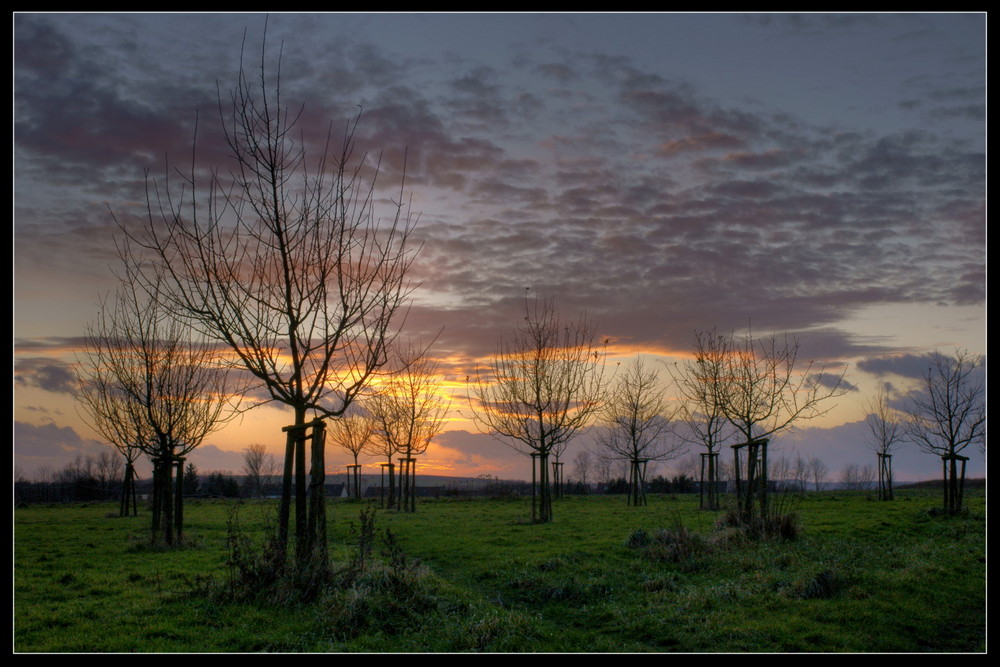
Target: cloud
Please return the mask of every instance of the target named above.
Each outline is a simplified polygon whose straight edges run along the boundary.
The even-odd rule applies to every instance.
[[[976,142],[959,141],[937,123],[883,130],[825,125],[791,112],[715,97],[703,86],[634,58],[594,50],[517,48],[487,62],[482,57],[426,51],[421,57],[400,56],[359,32],[312,49],[307,17],[288,16],[271,24],[273,54],[282,36],[298,30],[302,38],[284,40],[283,94],[306,101],[301,127],[314,145],[333,123],[334,137],[362,105],[358,151],[382,155],[386,187],[398,188],[405,150],[407,185],[423,214],[414,237],[423,247],[415,269],[424,299],[409,319],[425,331],[446,327],[441,341],[452,351],[480,357],[516,323],[524,286],[554,299],[567,315],[587,311],[608,335],[635,343],[686,349],[694,329],[756,327],[821,337],[825,354],[875,354],[878,346],[853,338],[836,325],[859,307],[880,303],[977,303],[985,297],[985,155]],[[141,46],[132,27],[150,30],[138,16],[99,39],[84,39],[57,16],[18,16],[15,136],[19,179],[16,224],[19,271],[51,270],[54,276],[90,262],[102,270],[115,259],[107,241],[112,225],[100,201],[141,217],[144,167],[160,175],[164,150],[176,161],[187,158],[195,109],[214,106],[217,77],[224,91],[235,69],[236,51],[214,39],[206,72],[192,68],[180,74],[165,56],[166,36],[153,29],[154,41]],[[983,87],[925,78],[907,83],[902,99],[918,101],[922,110],[974,107]],[[774,20],[795,34],[870,30],[886,22],[806,16]],[[200,156],[207,164],[228,165],[212,117],[200,118]],[[168,20],[191,29],[183,37],[194,41],[202,29],[196,18],[179,15]],[[207,27],[232,26],[232,20],[206,18]],[[48,195],[53,184],[65,187],[57,203]],[[87,17],[81,21],[117,26],[113,20]]]
[[[834,389],[838,388],[848,392],[859,392],[859,388],[855,385],[837,375],[829,373],[821,373],[810,376],[810,381],[820,386],[830,389]]]
[[[868,358],[862,360],[857,363],[857,368],[867,373],[880,377],[891,374],[906,378],[917,379],[922,378],[930,366],[931,362],[931,355],[919,355],[905,354],[892,356]]]
[[[97,455],[107,450],[108,446],[97,441],[83,438],[70,426],[59,426],[53,423],[37,425],[14,420],[14,466],[29,478],[42,469],[59,470],[77,456]]]
[[[931,368],[936,364],[935,358],[948,354],[937,351],[919,355],[907,354],[867,358],[859,361],[857,365],[858,369],[881,378],[887,375],[894,375],[910,379],[923,379]],[[985,375],[985,365],[978,367],[977,373]]]
[[[16,383],[25,386],[37,387],[48,392],[72,394],[76,387],[76,380],[72,365],[57,359],[45,357],[17,358],[15,363],[14,376]]]
[[[212,444],[202,444],[187,455],[187,460],[195,465],[200,475],[214,471],[222,471],[240,475],[243,465],[243,452],[226,450]]]

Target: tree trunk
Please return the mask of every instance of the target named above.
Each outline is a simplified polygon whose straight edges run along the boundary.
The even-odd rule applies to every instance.
[[[327,560],[327,545],[325,499],[325,424],[320,420],[314,420],[312,424],[311,445],[311,476],[309,494],[309,515],[308,528],[309,552],[314,555],[324,567]]]
[[[151,541],[155,543],[158,539],[160,530],[161,514],[162,493],[161,489],[163,477],[160,458],[156,458],[152,460],[153,466],[153,483],[152,500],[151,533]]]
[[[305,444],[305,437],[303,426],[297,423],[294,433],[295,452],[294,473],[295,503],[296,559],[300,566],[305,564],[310,546],[308,536],[308,509]]]
[[[395,505],[395,475],[394,464],[391,464],[391,458],[388,467],[388,474],[389,478],[388,489],[387,507],[392,509]]]
[[[283,559],[287,555],[292,489],[292,473],[294,457],[295,437],[294,430],[286,430],[286,444],[282,480],[282,493],[279,507],[278,528],[278,547]]]
[[[548,460],[548,452],[539,453],[539,505],[538,522],[543,523],[547,523],[552,521],[552,500],[550,484]]]
[[[179,458],[170,464],[176,463],[177,469],[176,482],[175,487],[176,491],[175,496],[175,514],[174,518],[176,539],[179,544],[183,542],[183,465],[184,459]]]
[[[119,516],[124,517],[129,515],[130,503],[133,516],[137,516],[137,503],[135,483],[135,475],[134,468],[131,462],[127,460],[124,472],[122,487],[122,495]]]
[[[163,515],[162,520],[163,541],[168,545],[173,545],[174,541],[174,522],[173,493],[172,484],[173,480],[172,469],[173,463],[172,458],[168,453],[161,461],[162,480],[161,481],[161,492],[162,496],[160,507]]]

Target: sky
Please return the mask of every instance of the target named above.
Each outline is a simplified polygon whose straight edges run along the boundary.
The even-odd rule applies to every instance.
[[[612,343],[612,364],[642,354],[664,373],[691,353],[696,331],[790,333],[800,342],[802,359],[845,372],[845,392],[823,419],[800,424],[775,442],[778,454],[823,458],[832,472],[869,459],[863,406],[880,382],[889,382],[898,398],[914,384],[933,351],[986,354],[985,14],[92,14],[14,14],[14,226],[14,469],[29,476],[107,447],[81,417],[72,397],[74,367],[86,326],[115,282],[114,219],[141,219],[147,173],[160,179],[168,166],[190,162],[197,121],[199,163],[225,166],[228,158],[218,140],[219,99],[234,85],[245,34],[248,63],[258,65],[266,20],[266,61],[273,66],[280,51],[282,96],[304,108],[300,124],[308,140],[361,114],[356,140],[372,161],[379,155],[386,194],[402,185],[420,219],[413,235],[423,245],[411,273],[418,282],[406,334],[429,340],[440,331],[431,352],[443,360],[456,395],[453,420],[418,464],[421,473],[530,477],[529,460],[470,423],[461,380],[519,323],[525,291],[551,299],[568,320],[584,313]],[[200,470],[240,470],[242,448],[258,442],[277,455],[290,411],[265,405],[213,435],[190,457]],[[940,461],[905,445],[893,460],[899,480],[939,476]],[[985,475],[984,453],[968,450],[971,476]],[[330,449],[331,471],[342,470],[350,455]],[[567,459],[589,445],[586,433],[568,449]]]

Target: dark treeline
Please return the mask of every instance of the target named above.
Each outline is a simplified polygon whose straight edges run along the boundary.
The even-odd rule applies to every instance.
[[[110,449],[98,455],[78,456],[61,469],[42,468],[35,472],[33,479],[29,479],[20,472],[16,473],[14,485],[14,504],[41,503],[68,503],[121,500],[124,467],[122,458]],[[218,497],[239,498],[253,495],[245,479],[222,472],[212,472],[202,476],[191,463],[186,466],[183,490],[184,496],[199,497]],[[136,494],[143,499],[149,498],[153,491],[153,479],[136,479],[135,486]]]

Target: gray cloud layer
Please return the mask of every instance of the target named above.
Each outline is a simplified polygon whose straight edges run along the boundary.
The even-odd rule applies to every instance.
[[[744,327],[751,319],[756,329],[816,330],[825,356],[876,354],[878,350],[837,327],[855,308],[882,303],[983,303],[985,296],[985,155],[981,136],[953,131],[963,118],[981,126],[985,107],[983,60],[962,66],[956,51],[948,86],[937,72],[914,72],[897,104],[912,122],[895,128],[839,126],[754,102],[708,97],[698,83],[672,76],[632,57],[523,43],[489,61],[428,49],[424,55],[395,55],[393,45],[361,34],[323,41],[302,16],[280,16],[271,18],[271,45],[283,38],[282,94],[306,103],[302,124],[308,142],[323,136],[331,119],[336,132],[363,106],[359,143],[364,150],[382,150],[385,183],[398,182],[405,146],[407,183],[424,215],[417,232],[424,246],[415,272],[423,287],[410,326],[431,332],[446,324],[442,347],[474,355],[486,352],[514,322],[525,286],[556,299],[563,311],[587,310],[609,335],[638,345],[689,348],[693,329]],[[188,160],[195,113],[199,109],[199,156],[207,164],[226,165],[227,157],[218,149],[216,81],[226,90],[236,66],[242,21],[168,15],[160,25],[145,17],[19,15],[15,21],[16,245],[22,281],[37,269],[68,273],[113,262],[107,201],[124,217],[141,212],[143,169],[163,172],[162,155],[178,163]],[[805,17],[748,22],[745,29],[772,29],[787,34],[863,29],[878,20],[818,20]],[[256,62],[261,17],[250,17],[249,62]],[[78,35],[76,22],[106,29],[100,37]],[[173,51],[164,40],[171,29],[186,34]]]

